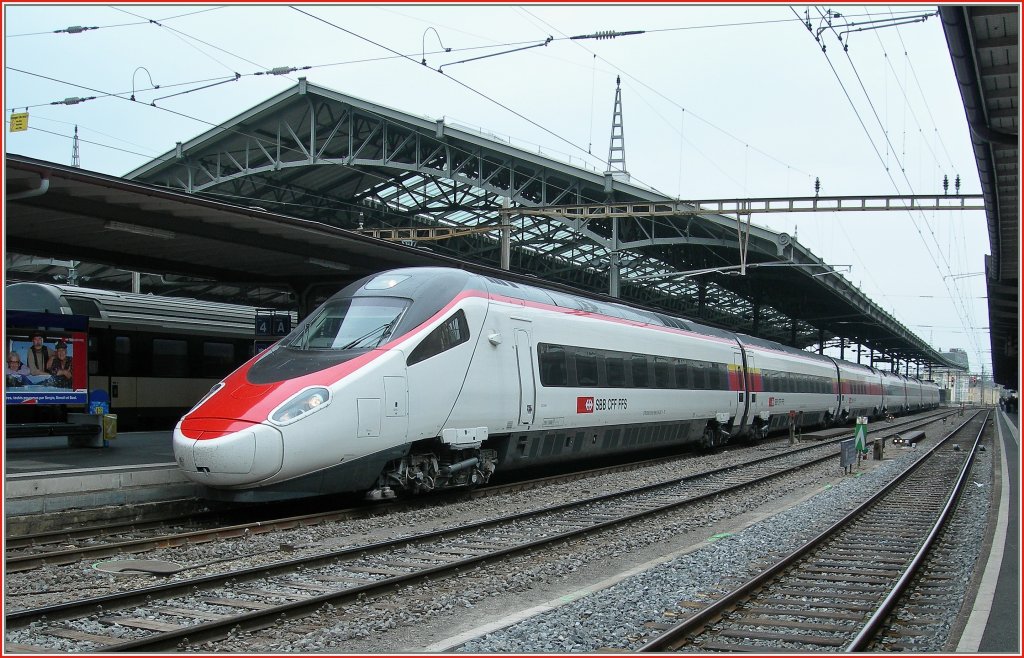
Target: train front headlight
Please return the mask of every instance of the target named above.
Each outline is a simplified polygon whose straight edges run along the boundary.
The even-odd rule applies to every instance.
[[[325,407],[331,401],[330,392],[327,388],[319,387],[313,387],[299,392],[271,413],[270,420],[275,423],[281,425],[289,424]]]

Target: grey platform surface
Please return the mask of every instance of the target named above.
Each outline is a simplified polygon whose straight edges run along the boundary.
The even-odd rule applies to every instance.
[[[104,448],[70,448],[66,437],[5,438],[4,449],[5,475],[34,472],[43,472],[118,466],[132,466],[142,464],[170,464],[174,462],[170,431],[157,432],[133,432],[121,433]]]
[[[998,411],[996,424],[1003,451],[1003,503],[1007,508],[1000,513],[1000,521],[1005,520],[1005,538],[1001,542],[997,536],[985,573],[979,599],[991,598],[984,630],[977,645],[962,645],[957,649],[971,652],[1020,654],[1021,587],[1020,576],[1020,452],[1019,415],[1009,416],[1004,412]]]
[[[186,479],[174,463],[170,431],[121,433],[104,448],[69,447],[66,437],[4,438],[4,513],[6,517],[55,513],[70,510],[160,502],[196,497],[198,486]]]

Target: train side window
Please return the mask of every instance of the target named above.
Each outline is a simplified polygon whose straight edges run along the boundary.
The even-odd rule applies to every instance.
[[[676,387],[680,389],[692,389],[692,380],[690,368],[687,360],[679,360],[675,367],[675,375]]]
[[[626,373],[624,361],[621,356],[606,354],[605,359],[606,368],[607,386],[617,388],[624,388],[626,385]]]
[[[674,387],[673,376],[673,369],[669,360],[663,357],[656,357],[654,363],[654,375],[655,387],[661,389],[668,389]]]
[[[99,361],[100,347],[98,335],[92,334],[88,336],[87,343],[88,367],[88,374],[92,376],[99,374]]]
[[[574,353],[574,358],[576,373],[576,382],[578,386],[596,386],[598,382],[597,356],[593,351],[587,350],[579,350]]]
[[[189,376],[188,357],[188,346],[186,340],[170,339],[162,339],[154,338],[152,344],[152,375],[166,377],[185,377]]]
[[[566,362],[566,352],[564,347],[557,345],[542,344],[538,344],[539,373],[542,386],[568,386],[568,380]]]
[[[712,363],[711,367],[714,374],[714,382],[711,388],[718,390],[728,390],[728,373],[727,366],[722,363]]]
[[[707,363],[703,361],[693,361],[692,364],[693,388],[697,390],[709,390],[708,379],[708,372]]]
[[[406,364],[411,366],[455,347],[469,340],[469,328],[464,311],[460,310],[453,315],[430,333],[411,353]]]
[[[632,388],[647,388],[649,385],[648,356],[640,354],[633,354],[631,360]]]
[[[231,343],[221,342],[203,341],[202,346],[202,355],[201,376],[206,377],[220,378],[229,373],[236,363],[235,350],[235,345]]]
[[[132,366],[133,358],[132,341],[130,337],[126,336],[115,336],[113,344],[112,375],[119,376],[128,376],[132,375]]]

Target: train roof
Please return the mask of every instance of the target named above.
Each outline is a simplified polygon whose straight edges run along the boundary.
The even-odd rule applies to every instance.
[[[159,329],[169,331],[193,331],[200,329],[207,334],[238,335],[253,336],[256,307],[198,300],[192,298],[174,297],[86,288],[75,286],[29,282],[7,284],[5,291],[6,309],[46,313],[83,315],[89,317],[92,325],[102,326]]]

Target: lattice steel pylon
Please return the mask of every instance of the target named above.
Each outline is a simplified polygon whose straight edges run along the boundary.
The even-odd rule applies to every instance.
[[[626,169],[624,142],[622,109],[621,88],[621,78],[617,75],[615,97],[608,160],[608,168],[605,173],[628,182],[629,175]]]
[[[73,144],[72,163],[72,167],[80,168],[79,144],[78,131],[77,125],[75,125],[74,130]]]

